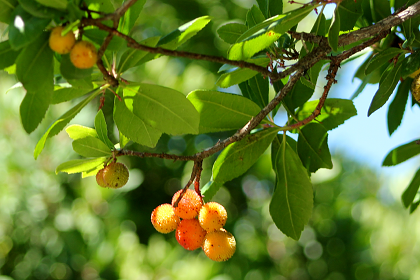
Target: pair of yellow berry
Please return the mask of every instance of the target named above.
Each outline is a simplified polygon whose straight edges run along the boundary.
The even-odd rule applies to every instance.
[[[75,36],[73,32],[71,31],[67,33],[63,36],[62,34],[64,29],[61,25],[53,29],[50,35],[49,40],[49,45],[52,50],[60,54],[66,54],[70,53],[70,59],[73,65],[78,68],[82,69],[86,69],[90,68],[94,66],[97,60],[97,51],[94,45],[87,41],[80,41],[76,42]]]
[[[168,233],[176,230],[175,236],[179,244],[187,250],[194,250],[201,247],[205,253],[207,257],[215,261],[225,261],[232,257],[236,249],[236,242],[234,236],[223,228],[227,219],[227,213],[225,208],[217,202],[209,202],[203,205],[202,199],[194,190],[188,189],[178,203],[177,207],[173,207],[179,196],[182,190],[175,193],[172,199],[172,204],[163,204],[154,209],[151,215],[151,222],[157,231],[163,233]]]
[[[111,163],[104,167],[103,169],[99,170],[96,176],[96,180],[99,186],[106,188],[118,189],[124,186],[128,182],[129,176],[129,171],[127,167],[122,163],[115,162],[111,162]]]

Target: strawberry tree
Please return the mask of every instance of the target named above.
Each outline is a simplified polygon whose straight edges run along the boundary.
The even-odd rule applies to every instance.
[[[148,17],[142,11],[146,0],[116,0],[4,0],[0,5],[0,21],[8,25],[7,40],[0,42],[0,68],[15,75],[26,92],[19,109],[23,129],[28,133],[33,132],[43,120],[50,107],[63,102],[75,103],[73,107],[52,123],[39,140],[34,151],[34,158],[39,158],[47,140],[64,130],[73,141],[72,146],[81,159],[64,162],[57,167],[56,172],[81,173],[83,177],[94,176],[103,168],[121,156],[154,157],[164,160],[190,161],[194,162],[190,179],[181,194],[191,185],[209,201],[223,184],[245,173],[271,145],[272,168],[276,175],[276,185],[269,208],[273,221],[282,232],[294,239],[298,239],[312,212],[313,200],[311,174],[322,168],[332,169],[331,155],[328,146],[328,132],[358,114],[351,99],[327,98],[336,81],[336,75],[342,65],[368,50],[371,54],[360,66],[355,75],[362,83],[355,96],[368,84],[380,84],[367,113],[371,115],[386,104],[394,90],[398,92],[388,106],[388,126],[390,134],[394,133],[401,122],[407,102],[416,107],[419,94],[418,76],[413,74],[420,68],[420,33],[418,28],[420,21],[420,2],[409,0],[382,1],[352,0],[321,0],[295,5],[293,10],[283,12],[283,0],[257,0],[257,5],[252,6],[241,23],[225,22],[218,27],[216,35],[231,46],[224,57],[182,50],[183,44],[204,29],[213,20],[209,15],[203,15],[183,24],[172,32],[158,36],[149,36],[138,28],[139,16]],[[123,75],[132,69],[163,56],[219,63],[219,78],[213,88],[199,88],[188,93],[154,84],[123,79]],[[155,147],[162,135],[207,134],[232,130],[231,136],[197,153],[180,155],[134,150],[132,142],[149,149]],[[86,42],[94,56],[94,63],[76,64],[69,53],[54,52],[49,45],[50,32],[59,26],[62,37],[71,32],[75,35],[76,43]],[[396,165],[420,153],[420,139],[396,148],[385,158],[383,166]],[[92,101],[99,108],[92,128],[68,123]],[[414,211],[420,200],[414,201],[420,185],[420,169],[402,196],[404,205]],[[211,180],[199,187],[203,162],[218,152],[217,160],[213,163]],[[107,101],[104,97],[106,91],[112,92],[114,97],[112,118],[107,118],[101,109]],[[305,31],[298,31],[297,26],[315,12],[317,17]],[[108,120],[117,127],[118,141],[111,141]],[[319,84],[323,89],[319,100],[310,100]],[[241,94],[226,93],[223,89],[238,85]],[[333,6],[333,18],[325,18],[325,8]],[[275,95],[270,97],[270,88],[274,89]]]

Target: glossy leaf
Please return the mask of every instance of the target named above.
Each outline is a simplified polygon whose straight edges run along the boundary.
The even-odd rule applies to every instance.
[[[113,149],[114,147],[114,145],[110,140],[108,136],[108,131],[106,122],[104,114],[102,110],[99,110],[95,118],[94,125],[95,123],[95,128],[97,132],[98,138],[108,146],[108,148]]]
[[[112,155],[112,152],[110,148],[103,142],[99,139],[95,137],[84,137],[86,138],[82,138],[75,140],[72,142],[73,150],[80,155],[86,157],[101,157],[108,156]]]
[[[249,97],[246,97],[253,101],[257,104],[258,104],[261,109],[265,107],[268,103],[269,93],[269,82],[268,78],[264,78],[261,74],[258,74],[247,81],[247,82],[249,86]]]
[[[338,8],[336,8],[334,12],[331,25],[328,32],[328,42],[331,48],[335,51],[337,51],[338,47],[338,40],[340,29],[340,15],[338,11]]]
[[[47,138],[51,137],[59,133],[80,111],[83,108],[91,101],[100,94],[101,90],[102,89],[98,88],[93,90],[90,96],[85,99],[69,110],[61,116],[58,120],[53,123],[38,142],[34,151],[34,158],[36,159],[42,151],[45,145]]]
[[[48,33],[44,33],[36,39],[32,44],[21,51],[16,61],[16,75],[27,91],[33,92],[44,91],[46,95],[51,97],[53,90],[53,53],[48,44]]]
[[[365,75],[369,74],[374,70],[385,64],[389,64],[391,59],[405,52],[404,51],[404,50],[397,48],[392,48],[392,47],[380,52],[371,58],[367,64],[366,68],[365,69]]]
[[[223,185],[223,183],[213,182],[215,181],[209,181],[208,183],[201,188],[201,192],[204,197],[205,202],[207,202],[211,201],[212,198]]]
[[[244,24],[236,23],[227,23],[229,24],[222,25],[217,31],[218,34],[221,39],[226,42],[232,44],[236,43],[237,39],[248,29]]]
[[[23,47],[33,42],[42,34],[44,29],[48,25],[51,20],[38,18],[33,16],[24,10],[21,6],[17,6],[13,13],[12,20],[12,24],[9,25],[9,39],[11,47],[15,50],[21,49]]]
[[[77,68],[71,63],[69,55],[62,55],[61,60],[60,68],[60,72],[63,76],[65,79],[70,80],[68,79],[73,80],[83,79],[91,76],[93,71],[93,68],[85,69],[81,69]]]
[[[46,91],[39,91],[27,92],[20,106],[20,115],[23,127],[28,134],[35,130],[44,117],[47,110],[50,104],[51,94]]]
[[[362,14],[362,9],[361,5],[363,1],[346,0],[342,0],[337,6],[338,12],[340,15],[340,19],[344,19],[340,22],[340,31],[345,31],[352,30],[356,23],[358,19]]]
[[[187,99],[193,104],[200,116],[199,133],[219,132],[220,131],[235,130],[242,127],[253,117],[260,112],[259,106],[250,100],[242,96],[222,92],[197,90],[188,94]]]
[[[269,208],[270,213],[276,226],[286,235],[298,241],[305,226],[311,217],[313,205],[313,191],[311,183],[306,170],[299,157],[286,140],[279,135],[274,141],[272,147],[272,156],[275,161],[274,170],[276,174],[276,183],[275,190]]]
[[[328,130],[334,129],[345,122],[345,121],[354,116],[358,114],[352,101],[346,99],[328,98],[325,102],[320,115],[316,118],[316,122],[321,124]],[[315,109],[319,102],[318,100],[308,102],[298,111],[297,116],[300,121],[310,116]]]
[[[402,63],[398,63],[392,70],[387,73],[384,73],[385,77],[380,83],[379,88],[375,94],[368,111],[368,117],[374,112],[383,106],[390,97],[399,81],[401,74]]]
[[[414,199],[418,192],[420,187],[420,169],[417,171],[409,185],[403,193],[402,196],[402,200],[405,207],[407,208],[413,203]]]
[[[13,16],[13,12],[16,7],[18,4],[17,0],[2,0],[2,7],[0,10],[0,22],[7,23],[8,25]]]
[[[393,166],[401,163],[419,154],[420,154],[420,139],[413,141],[405,144],[393,149],[392,151],[388,153],[384,160],[382,164],[384,166]]]
[[[188,40],[195,35],[209,23],[212,17],[206,16],[202,16],[191,21],[181,26],[167,35],[161,38],[158,43],[158,46],[167,49],[174,50],[184,43]]]
[[[248,28],[249,28],[258,24],[265,20],[265,18],[263,14],[259,8],[255,5],[253,5],[249,11],[247,13],[246,17],[246,21]]]
[[[257,37],[244,41],[234,44],[230,49],[228,53],[228,58],[232,60],[246,60],[250,58],[257,53],[271,46],[274,42],[278,40],[282,34],[276,32],[272,30],[269,30]]]
[[[188,134],[197,134],[199,131],[199,114],[189,100],[182,93],[172,89],[156,85],[148,84],[141,84],[134,87],[124,89],[124,97],[126,104],[129,102],[133,102],[133,113],[147,124],[164,133],[173,135]]]
[[[95,137],[99,139],[98,136],[97,131],[94,129],[89,127],[81,126],[83,125],[78,125],[74,124],[76,125],[71,125],[65,129],[67,133],[71,139],[75,140],[88,137]]]
[[[77,159],[68,161],[61,164],[56,168],[56,175],[60,172],[64,172],[70,174],[79,173],[92,170],[92,169],[96,169],[99,165],[103,169],[103,165],[107,159],[107,157],[98,157],[100,158],[86,159]]]
[[[416,52],[405,58],[402,68],[401,73],[402,78],[405,78],[415,72],[420,69],[420,51],[416,51]]]
[[[148,54],[150,54],[148,52],[135,49],[127,49],[122,55],[119,61],[117,69],[117,73],[122,73],[133,67],[135,67],[139,65],[143,62],[143,58]],[[140,44],[147,45],[145,46],[155,47],[158,42],[160,38],[161,37],[152,37],[147,39],[140,42]]]
[[[388,129],[390,136],[398,128],[401,123],[405,110],[409,95],[409,91],[411,86],[412,79],[407,79],[400,83],[395,96],[388,109],[387,119]]]
[[[123,17],[122,17],[120,22],[119,29],[122,33],[127,34],[129,34],[134,26],[136,25],[143,7],[146,2],[146,0],[138,0],[125,12]]]
[[[266,18],[270,18],[270,17],[278,15],[283,13],[283,1],[281,0],[257,0],[257,2],[259,6],[260,9]]]
[[[309,172],[316,172],[318,169],[323,168],[331,169],[333,167],[332,163],[331,156],[327,143],[328,137],[327,129],[320,124],[316,123],[310,123],[305,126],[299,131],[299,135],[297,143],[298,154],[303,164]]]
[[[243,174],[253,165],[269,146],[279,130],[278,128],[269,128],[247,136],[243,139],[230,145],[221,152],[213,166],[212,174],[214,182],[222,183],[233,179]]]
[[[140,118],[135,115],[132,111],[132,103],[130,99],[120,102],[117,98],[114,103],[114,121],[119,130],[121,134],[127,137],[131,140],[139,144],[149,147],[154,148],[161,136],[161,134],[163,133],[147,124]],[[126,105],[131,106],[129,109]]]
[[[303,105],[313,95],[314,91],[314,89],[312,89],[304,84],[303,79],[305,79],[303,76],[295,85],[291,91],[284,97],[283,101],[286,107],[290,109],[291,110],[293,110]]]
[[[258,74],[258,72],[250,69],[248,68],[239,68],[235,70],[227,73],[222,74],[219,78],[216,83],[216,85],[221,87],[223,88],[227,88],[245,81],[253,77]]]
[[[20,52],[12,49],[11,45],[10,47],[10,43],[8,40],[0,43],[0,70],[1,70],[14,64],[16,59],[18,56]]]
[[[51,104],[58,104],[64,102],[69,101],[73,99],[84,95],[90,92],[92,90],[90,89],[82,89],[71,87],[67,88],[61,88],[53,92]]]

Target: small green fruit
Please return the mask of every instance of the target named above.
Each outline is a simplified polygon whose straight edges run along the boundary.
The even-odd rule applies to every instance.
[[[105,183],[105,187],[116,189],[123,187],[127,182],[129,177],[129,172],[127,167],[122,163],[117,163],[113,162],[106,166],[103,170],[103,179]]]

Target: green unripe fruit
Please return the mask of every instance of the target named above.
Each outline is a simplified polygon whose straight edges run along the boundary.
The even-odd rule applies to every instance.
[[[129,177],[129,173],[128,168],[124,165],[125,164],[112,162],[107,166],[103,169],[103,179],[105,183],[105,187],[116,189],[123,187],[127,182]]]

